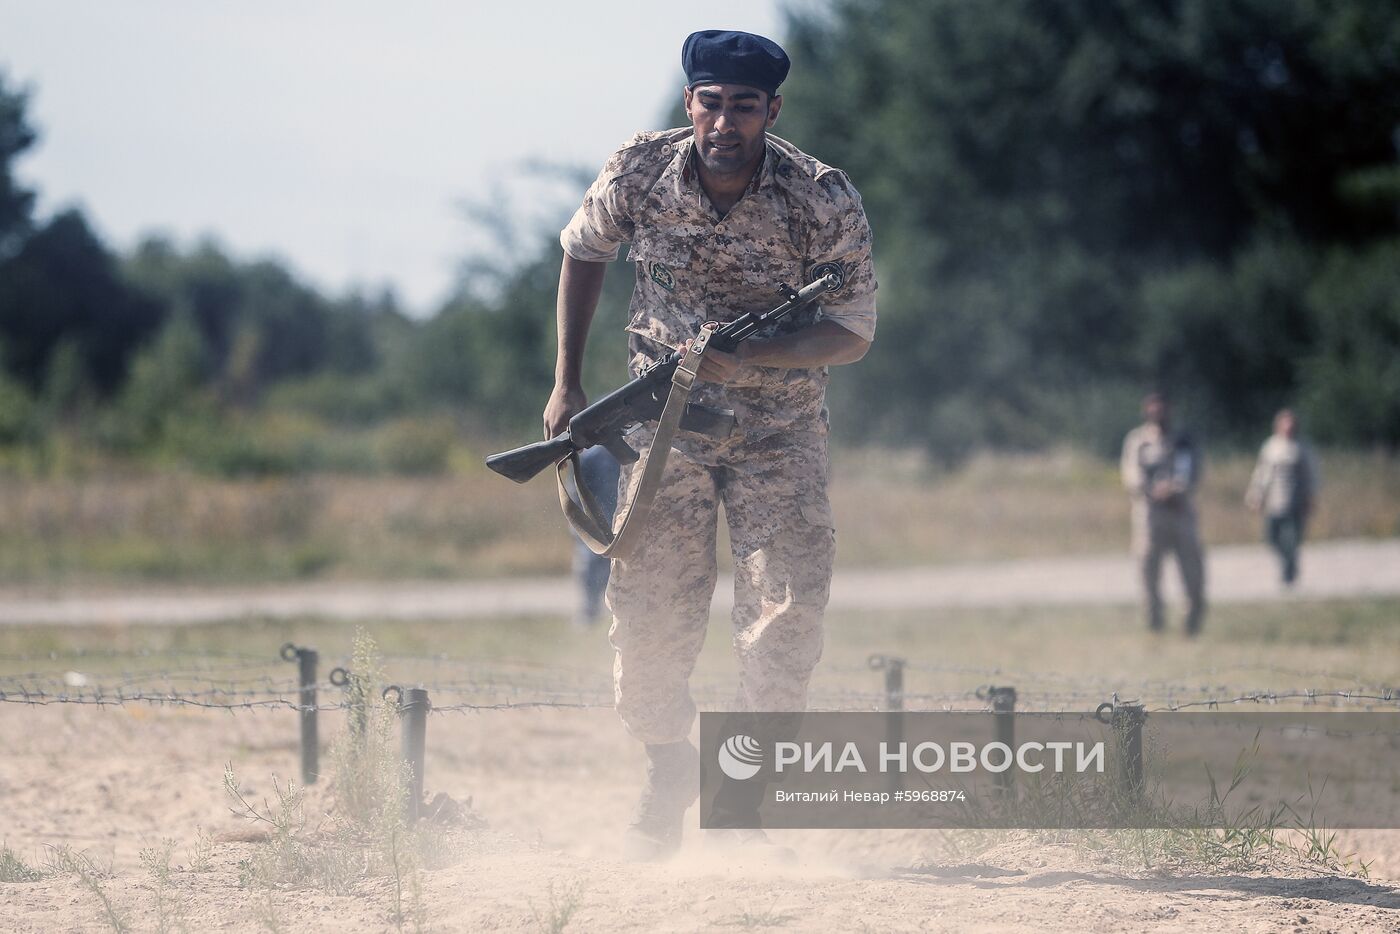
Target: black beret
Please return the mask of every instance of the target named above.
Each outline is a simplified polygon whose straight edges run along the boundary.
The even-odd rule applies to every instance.
[[[698,84],[719,83],[742,84],[762,90],[773,96],[788,73],[791,61],[781,47],[765,37],[738,31],[706,30],[693,33],[685,40],[682,50],[682,65],[690,88]]]

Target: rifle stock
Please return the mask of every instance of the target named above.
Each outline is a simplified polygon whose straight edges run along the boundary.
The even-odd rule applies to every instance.
[[[573,448],[571,434],[567,431],[553,439],[538,442],[488,457],[485,464],[492,470],[519,484],[524,484],[547,468],[552,466],[568,455]]]

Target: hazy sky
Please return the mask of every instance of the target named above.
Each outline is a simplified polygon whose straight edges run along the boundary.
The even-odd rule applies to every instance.
[[[432,310],[452,283],[456,260],[484,236],[463,218],[462,200],[484,202],[530,158],[596,167],[634,131],[652,127],[683,83],[678,54],[683,38],[697,28],[739,28],[779,37],[779,0],[710,0],[699,14],[690,5],[602,0],[588,2],[407,0],[395,4],[337,0],[134,0],[128,3],[64,0],[0,0],[0,65],[10,82],[33,87],[29,114],[42,139],[18,165],[20,178],[40,191],[39,214],[79,203],[110,243],[125,249],[148,231],[163,231],[186,243],[208,232],[241,257],[275,254],[327,290],[392,282],[415,312]],[[565,193],[556,189],[538,205],[516,204],[527,215],[558,206]]]

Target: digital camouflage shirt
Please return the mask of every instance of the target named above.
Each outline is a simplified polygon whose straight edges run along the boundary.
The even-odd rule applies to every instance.
[[[860,197],[844,173],[819,162],[778,137],[768,135],[764,162],[742,199],[721,219],[700,186],[692,161],[693,133],[690,127],[639,134],[609,159],[560,238],[565,251],[579,261],[606,262],[616,258],[621,244],[628,243],[636,277],[628,325],[633,373],[694,335],[705,321],[728,322],[747,312],[765,312],[780,303],[779,284],[801,287],[811,280],[813,267],[826,262],[840,263],[846,279],[843,287],[820,305],[814,304],[780,322],[778,332],[789,332],[827,318],[869,341],[874,337],[876,314],[871,234]],[[734,410],[744,439],[753,440],[780,430],[826,431],[826,367],[795,369],[749,367],[725,387],[702,383],[693,399]]]

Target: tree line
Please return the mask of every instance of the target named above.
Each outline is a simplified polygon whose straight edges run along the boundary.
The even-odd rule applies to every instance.
[[[1036,446],[1067,438],[1108,452],[1149,386],[1167,389],[1202,433],[1231,442],[1256,438],[1280,405],[1300,406],[1312,434],[1330,443],[1395,446],[1400,437],[1400,78],[1400,7],[1371,0],[1112,0],[1047,4],[1029,0],[976,4],[947,0],[840,0],[826,8],[790,16],[787,41],[795,63],[781,120],[794,141],[850,173],[865,197],[881,260],[881,332],[868,360],[838,382],[847,428],[877,439],[910,435],[945,453],[983,446]]]
[[[956,0],[840,0],[787,13],[784,41],[795,62],[777,132],[853,177],[875,229],[881,325],[870,356],[833,377],[831,402],[839,438],[919,447],[948,462],[980,448],[1033,449],[1066,441],[1110,453],[1149,387],[1165,389],[1206,438],[1236,445],[1257,439],[1277,406],[1300,407],[1309,433],[1330,444],[1400,445],[1400,94],[1400,7],[1367,0],[1125,0],[1047,4],[1026,0],[974,5]],[[210,242],[184,248],[155,237],[122,254],[105,245],[77,209],[38,219],[12,164],[34,141],[26,94],[0,77],[0,446],[36,448],[74,434],[99,447],[143,456],[157,451],[229,471],[321,466],[378,469],[384,461],[304,440],[397,424],[383,442],[407,469],[439,467],[450,436],[532,438],[552,377],[558,246],[549,235],[496,270],[489,288],[464,284],[426,321],[405,316],[390,294],[326,297],[274,261],[238,261]],[[624,261],[611,271],[589,351],[588,389],[601,393],[625,377],[622,333],[632,273]]]

